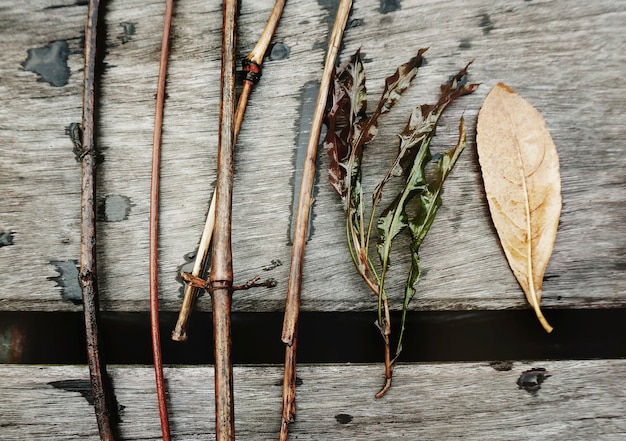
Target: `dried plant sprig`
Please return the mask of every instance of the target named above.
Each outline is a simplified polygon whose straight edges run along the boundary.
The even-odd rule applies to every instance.
[[[247,74],[243,84],[236,110],[235,116],[233,145],[235,144],[239,133],[247,105],[248,99],[255,85],[261,77],[263,59],[280,20],[286,0],[277,0],[274,5],[265,27],[257,43],[252,51],[243,61],[243,67]],[[215,193],[214,191],[211,201],[205,224],[191,274],[199,277],[205,269],[215,222]],[[197,288],[186,284],[184,292],[182,305],[175,328],[172,334],[172,339],[176,341],[185,341],[187,337],[187,329],[190,316],[197,293]]]
[[[341,0],[338,9],[331,34],[319,91],[313,115],[310,133],[300,186],[292,249],[290,270],[282,335],[282,340],[286,345],[283,386],[281,431],[279,440],[287,441],[289,425],[295,419],[296,354],[297,338],[297,325],[299,313],[300,296],[308,222],[312,203],[312,190],[315,173],[315,163],[318,143],[323,121],[325,107],[332,80],[332,76],[344,31],[352,4],[352,0]]]
[[[459,142],[456,147],[440,156],[435,177],[427,180],[425,168],[431,157],[429,148],[438,121],[445,108],[457,97],[473,92],[478,85],[467,83],[467,66],[442,87],[438,103],[416,108],[400,136],[400,149],[389,171],[374,191],[370,218],[366,224],[363,191],[361,184],[361,160],[364,146],[377,134],[378,117],[393,105],[414,79],[425,49],[421,49],[415,57],[399,67],[395,73],[386,79],[383,94],[375,111],[368,117],[364,70],[358,51],[344,67],[336,73],[333,103],[327,115],[328,130],[325,140],[325,148],[330,157],[329,175],[331,184],[340,196],[346,213],[346,228],[348,247],[355,266],[367,285],[378,298],[378,326],[384,341],[385,353],[385,385],[375,396],[382,397],[391,385],[393,363],[401,351],[408,304],[415,294],[414,285],[418,282],[420,271],[418,249],[433,221],[441,202],[441,187],[465,145],[465,129],[461,122]],[[393,239],[408,227],[413,240],[411,246],[412,264],[406,284],[400,333],[395,356],[391,351],[391,322],[389,302],[384,284],[389,266],[389,253]],[[369,245],[377,206],[381,199],[383,188],[398,167],[404,173],[406,181],[403,188],[390,206],[382,214],[378,222],[379,241],[377,247],[381,264],[380,271],[369,256]],[[407,203],[417,201],[416,207],[408,214]]]
[[[81,223],[80,246],[80,283],[82,293],[87,355],[95,413],[100,437],[104,441],[116,440],[114,422],[114,418],[116,414],[115,401],[108,378],[105,364],[101,357],[98,327],[99,315],[96,255],[96,222],[95,209],[96,187],[95,173],[96,163],[95,130],[95,90],[96,50],[98,15],[100,4],[98,0],[89,0],[85,30],[84,66],[82,107],[82,136],[79,157],[82,165],[81,180]]]
[[[166,389],[163,371],[162,353],[160,339],[158,291],[158,233],[160,164],[163,116],[165,96],[165,88],[169,50],[170,34],[174,0],[167,0],[164,15],[164,21],[157,86],[153,140],[150,200],[149,227],[149,283],[150,305],[150,318],[153,358],[157,396],[162,436],[163,441],[171,440]]]
[[[400,148],[391,168],[374,192],[372,216],[381,197],[383,188],[394,170],[399,166],[406,179],[404,186],[389,207],[385,209],[378,220],[378,240],[377,248],[381,264],[379,283],[380,291],[378,310],[378,322],[385,344],[386,383],[376,397],[382,397],[391,385],[391,367],[401,352],[408,304],[415,295],[414,285],[418,282],[421,273],[418,249],[432,224],[441,202],[441,187],[465,146],[465,133],[464,124],[462,119],[459,129],[460,134],[457,146],[439,157],[435,178],[428,180],[425,168],[431,160],[430,145],[440,118],[447,106],[459,97],[474,92],[479,84],[467,84],[467,73],[468,65],[440,87],[440,96],[436,104],[430,105],[423,105],[415,109],[400,136]],[[407,228],[412,238],[410,247],[411,257],[411,266],[405,288],[400,333],[395,354],[392,358],[390,341],[391,329],[388,301],[384,288],[384,284],[389,265],[389,255],[392,242],[396,236]],[[412,201],[416,201],[414,215],[408,215],[407,206]]]

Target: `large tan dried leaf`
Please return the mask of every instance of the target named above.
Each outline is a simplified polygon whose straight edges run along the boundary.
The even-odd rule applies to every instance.
[[[561,207],[559,163],[556,149],[542,116],[533,106],[506,85],[498,83],[488,95],[479,113],[477,127],[477,148],[487,197],[492,218],[510,266],[544,329],[550,333],[552,329],[540,310],[543,276],[554,245]]]

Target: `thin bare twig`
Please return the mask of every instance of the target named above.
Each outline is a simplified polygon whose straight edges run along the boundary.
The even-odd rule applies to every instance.
[[[276,287],[276,279],[267,279],[264,281],[260,281],[260,276],[257,275],[242,285],[234,285],[230,287],[231,291],[244,290],[257,287]],[[203,289],[210,293],[212,289],[210,281],[201,278],[193,275],[191,273],[183,272],[180,277],[186,282],[193,286],[194,288]]]
[[[96,46],[99,0],[89,0],[85,33],[82,129],[81,152],[79,156],[82,164],[81,183],[81,228],[80,251],[80,282],[82,292],[87,354],[95,412],[101,440],[111,441],[115,439],[113,420],[115,413],[113,405],[114,399],[107,376],[105,364],[101,358],[98,325],[99,310],[96,260],[95,173],[96,161],[95,138],[95,90]]]
[[[315,161],[317,153],[317,148],[332,77],[343,34],[352,4],[352,0],[341,0],[338,9],[331,35],[319,92],[314,111],[300,187],[291,258],[291,262],[282,335],[282,341],[287,345],[286,349],[284,371],[282,413],[280,440],[284,441],[288,440],[288,427],[295,417],[296,356],[297,332],[297,325],[299,313],[301,285],[307,232],[310,210],[312,203],[312,190],[315,174]]]
[[[149,282],[150,304],[150,317],[153,355],[157,395],[163,441],[171,440],[168,412],[166,389],[164,377],[160,338],[159,319],[158,286],[158,228],[160,164],[163,114],[165,95],[165,86],[169,51],[170,33],[174,0],[167,0],[164,15],[164,21],[158,77],[153,140],[151,180],[149,226]]]
[[[210,276],[214,338],[215,372],[215,407],[216,441],[235,441],[234,422],[233,377],[231,353],[231,307],[232,293],[231,289],[233,280],[231,238],[232,214],[233,166],[235,92],[235,57],[237,0],[223,0],[223,24],[221,86],[218,145],[218,163],[216,193],[216,207],[214,245],[212,249],[212,270]]]
[[[276,0],[268,21],[255,47],[243,62],[243,66],[247,73],[239,99],[235,115],[233,147],[235,145],[246,109],[249,96],[254,86],[260,79],[263,60],[282,14],[286,0]],[[197,277],[204,272],[215,223],[215,192],[214,192],[196,256],[191,274]],[[185,341],[187,337],[187,330],[189,319],[197,293],[197,288],[187,284],[185,287],[183,301],[177,322],[171,338],[176,341]]]

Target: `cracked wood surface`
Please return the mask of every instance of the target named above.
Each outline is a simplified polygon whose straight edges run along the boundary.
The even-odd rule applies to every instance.
[[[463,363],[398,365],[395,371],[396,386],[380,401],[373,396],[382,381],[380,366],[366,365],[333,365],[301,366],[299,370],[297,417],[290,430],[293,440],[398,440],[402,439],[533,440],[620,440],[626,435],[626,391],[622,386],[626,380],[626,360],[607,361],[566,361],[514,362],[508,371],[497,370],[488,363]],[[88,370],[80,366],[44,367],[0,365],[0,437],[4,440],[98,440],[93,411],[88,401]],[[282,367],[235,367],[236,425],[238,440],[276,440],[280,422]],[[182,440],[210,439],[214,437],[213,410],[213,371],[211,367],[180,367],[166,369],[173,439]],[[121,439],[160,440],[153,370],[149,367],[111,367],[109,371],[113,381],[120,411]],[[516,381],[525,370],[543,367],[551,374],[534,394],[519,388]]]
[[[394,157],[397,136],[414,106],[435,100],[438,86],[471,59],[470,81],[483,83],[476,93],[455,103],[444,118],[435,143],[436,149],[454,144],[459,116],[465,115],[469,134],[468,146],[445,188],[444,204],[422,249],[423,276],[410,309],[436,310],[529,308],[507,265],[489,217],[473,140],[477,111],[490,88],[501,80],[514,88],[543,113],[560,155],[564,207],[555,248],[544,283],[543,308],[626,307],[625,126],[623,122],[626,86],[623,80],[626,8],[620,1],[512,1],[400,1],[398,11],[381,11],[394,2],[355,1],[340,58],[344,60],[361,46],[372,101],[381,93],[384,78],[423,47],[430,47],[414,85],[383,120],[377,140],[368,147],[363,163],[370,169]],[[86,7],[72,0],[0,1],[0,261],[4,283],[0,284],[0,311],[79,311],[78,279],[80,170],[66,128],[81,119],[82,37]],[[298,418],[291,431],[295,440],[488,439],[623,439],[626,433],[624,385],[626,366],[623,360],[515,362],[511,371],[497,371],[486,363],[413,364],[395,368],[395,386],[381,402],[372,398],[381,381],[381,365],[321,365],[299,367]],[[288,270],[291,215],[299,149],[304,149],[333,13],[326,1],[289,0],[261,79],[252,96],[236,150],[233,236],[235,284],[259,275],[277,279],[278,287],[235,294],[235,311],[282,311]],[[110,0],[105,6],[106,52],[100,78],[97,142],[103,161],[98,168],[100,215],[98,242],[102,308],[109,311],[148,311],[148,223],[151,141],[163,8],[162,0]],[[190,259],[198,244],[215,179],[222,7],[216,2],[176,1],[164,123],[161,200],[161,309],[178,311],[182,289],[176,274],[191,267]],[[0,366],[0,439],[98,439],[93,410],[86,399],[88,372],[85,366]],[[321,153],[303,283],[303,311],[362,311],[375,309],[375,303],[354,270],[345,245],[343,211],[326,178],[327,159]],[[235,367],[235,385],[238,439],[276,439],[280,423],[280,367]],[[206,439],[213,436],[212,367],[172,367],[166,369],[175,439]],[[121,414],[122,439],[159,439],[159,429],[152,367],[110,367]],[[240,59],[252,49],[272,6],[272,0],[242,1],[238,40]],[[535,395],[518,388],[515,382],[524,369],[544,367],[552,374]],[[409,255],[396,254],[388,288],[401,293]],[[370,192],[385,171],[376,169],[363,183]],[[202,311],[211,308],[207,295],[196,304]]]
[[[508,267],[489,218],[474,143],[475,116],[489,89],[499,81],[507,82],[543,113],[560,155],[564,206],[554,252],[547,270],[542,303],[544,309],[626,307],[625,137],[626,127],[623,123],[626,84],[623,80],[626,9],[623,2],[545,1],[399,1],[400,9],[382,14],[380,1],[355,1],[341,54],[343,60],[361,46],[372,99],[381,92],[384,78],[423,47],[430,47],[416,81],[393,111],[381,119],[380,134],[365,154],[365,192],[372,190],[384,171],[372,167],[393,157],[398,134],[414,106],[435,100],[438,86],[471,59],[470,80],[483,83],[476,93],[455,103],[444,117],[434,149],[454,144],[458,117],[465,114],[470,142],[445,188],[444,204],[420,252],[424,273],[411,309],[438,310],[528,308],[522,292]],[[80,119],[82,50],[85,7],[67,0],[19,2],[0,1],[0,18],[0,156],[0,265],[4,270],[0,293],[0,310],[79,310],[72,300],[79,294],[74,266],[78,258],[80,168],[64,129]],[[235,295],[234,311],[278,311],[283,310],[290,252],[289,237],[298,152],[306,143],[309,117],[322,69],[326,40],[333,13],[325,2],[289,0],[275,38],[276,44],[264,66],[263,76],[251,99],[235,154],[233,239],[235,283],[242,283],[256,275],[275,278],[279,286]],[[151,140],[163,4],[154,0],[112,0],[105,6],[106,48],[99,86],[97,144],[103,160],[97,171],[100,220],[97,228],[102,309],[112,311],[144,311],[148,309],[148,223]],[[215,179],[218,106],[221,9],[217,3],[192,0],[175,4],[163,139],[160,238],[160,299],[163,310],[178,310],[181,299],[180,269],[188,269],[201,234]],[[306,255],[301,308],[316,311],[359,311],[375,309],[373,299],[352,267],[345,242],[343,211],[325,176],[328,159],[320,154],[310,239]],[[241,57],[251,50],[273,4],[270,0],[242,2],[237,48]],[[401,296],[409,254],[395,251],[388,289]],[[206,297],[196,304],[201,310],[211,309]],[[408,241],[400,238],[395,248],[400,251]]]

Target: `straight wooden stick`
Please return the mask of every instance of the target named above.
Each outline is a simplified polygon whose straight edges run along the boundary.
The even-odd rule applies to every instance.
[[[216,207],[214,241],[212,252],[212,270],[210,276],[214,336],[215,372],[215,420],[217,441],[231,441],[235,439],[234,422],[233,377],[231,350],[231,306],[233,277],[231,239],[234,135],[236,30],[237,0],[223,0],[223,23],[221,91],[218,144],[218,165],[216,191]]]
[[[96,161],[95,138],[95,82],[97,29],[99,5],[99,0],[89,0],[88,7],[85,35],[82,117],[82,134],[80,158],[82,163],[81,182],[81,225],[80,248],[80,277],[85,325],[86,345],[93,400],[100,438],[104,441],[115,440],[113,421],[113,396],[107,376],[105,363],[101,358],[100,349],[100,339],[98,329],[99,312],[96,255],[96,231],[95,198],[96,184],[95,175]]]
[[[341,0],[338,9],[331,35],[319,92],[314,111],[300,187],[292,249],[290,270],[282,335],[282,340],[286,345],[283,388],[283,401],[280,440],[284,441],[288,440],[288,427],[295,417],[296,354],[297,326],[300,305],[301,287],[308,222],[312,203],[312,191],[315,174],[315,164],[318,143],[323,121],[324,113],[337,57],[343,34],[352,4],[352,0]]]
[[[158,231],[160,164],[163,115],[165,96],[165,87],[169,52],[170,34],[174,0],[167,0],[164,15],[164,21],[158,77],[153,138],[150,202],[149,227],[149,282],[150,304],[150,318],[154,369],[162,435],[162,440],[167,441],[171,440],[165,381],[164,379],[159,324],[158,282]]]
[[[263,59],[279,22],[286,0],[276,0],[270,16],[262,33],[252,52],[246,58],[243,64],[247,74],[236,108],[233,146],[235,145],[238,137],[250,94],[254,86],[260,78]],[[193,276],[199,277],[206,267],[206,263],[215,223],[215,193],[214,191],[194,264],[191,272]],[[188,283],[184,291],[184,295],[179,316],[171,338],[175,341],[185,341],[187,337],[187,331],[189,319],[197,293],[197,289]]]

